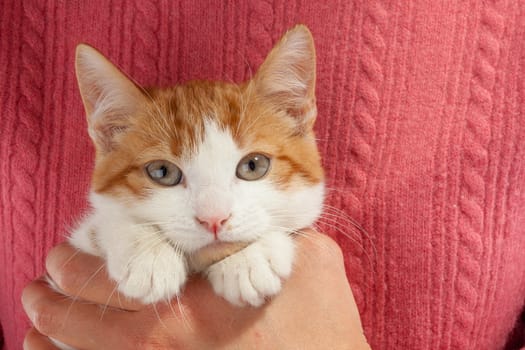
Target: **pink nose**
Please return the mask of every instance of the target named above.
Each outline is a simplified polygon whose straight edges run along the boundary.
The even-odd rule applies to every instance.
[[[197,222],[200,224],[210,232],[214,234],[215,238],[217,239],[218,232],[219,232],[229,219],[232,215],[228,215],[226,218],[222,217],[216,218],[218,217],[212,217],[206,218],[196,217]]]

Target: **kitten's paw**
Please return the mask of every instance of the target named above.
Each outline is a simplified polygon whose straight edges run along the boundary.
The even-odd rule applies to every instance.
[[[241,306],[247,304],[257,307],[263,304],[266,298],[277,294],[281,289],[281,279],[286,278],[291,274],[294,249],[293,240],[286,235],[282,234],[255,242],[241,251],[232,255],[209,267],[207,271],[208,278],[215,292],[233,304]]]
[[[132,298],[138,299],[145,303],[154,303],[160,301],[167,301],[179,294],[187,278],[187,269],[186,262],[183,256],[178,253],[168,244],[161,244],[161,245],[143,252],[136,252],[125,261],[112,261],[110,256],[108,260],[108,269],[111,277],[115,279],[118,283],[118,289],[125,295]]]

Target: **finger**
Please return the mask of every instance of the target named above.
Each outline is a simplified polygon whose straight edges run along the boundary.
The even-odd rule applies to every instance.
[[[296,255],[294,265],[302,267],[306,265],[317,270],[328,269],[332,272],[336,271],[337,273],[346,275],[344,267],[344,259],[342,251],[340,247],[333,239],[326,235],[310,229],[304,229],[295,235],[296,249]],[[307,274],[310,279],[312,277],[307,268],[300,268],[297,272]],[[322,274],[318,277],[323,277],[327,274]]]
[[[121,325],[122,316],[129,312],[111,308],[103,309],[99,306],[94,304],[76,301],[62,295],[51,289],[47,283],[41,280],[37,280],[30,283],[24,290],[22,294],[22,303],[26,313],[39,333],[48,336],[77,348],[88,349],[87,344],[108,344],[113,343],[118,344],[120,333],[115,331],[115,325]]]
[[[353,303],[353,295],[346,275],[342,250],[339,246],[333,239],[326,235],[312,230],[304,230],[303,234],[296,236],[296,246],[297,250],[296,259],[294,263],[294,270],[288,282],[290,289],[295,290],[303,290],[308,293],[317,291],[323,295],[323,288],[318,288],[318,286],[332,286],[337,287],[337,290],[350,295]]]
[[[52,343],[48,337],[41,334],[35,328],[31,328],[26,335],[24,340],[23,347],[24,350],[60,350],[56,346],[52,344]]]
[[[358,308],[346,275],[342,250],[334,240],[328,236],[306,228],[296,237],[297,253],[295,268],[289,280],[284,286],[282,293],[282,300],[276,299],[277,303],[281,302],[285,303],[288,296],[295,298],[307,298],[318,307],[331,309],[330,304],[335,303],[340,310],[345,310],[345,323],[349,325],[354,339],[362,339],[362,343],[366,346],[366,340],[364,336]],[[326,288],[331,290],[329,294],[325,293]],[[329,300],[326,296],[331,295]]]
[[[250,242],[220,242],[222,243],[207,246],[200,249],[193,253],[188,256],[188,263],[192,271],[196,272],[200,272],[204,270],[208,267],[217,262],[245,248]]]
[[[81,252],[77,249],[67,243],[62,243],[53,248],[49,253],[46,260],[46,268],[49,275],[62,291],[66,294],[71,296],[75,299],[81,299],[95,303],[128,310],[139,310],[144,306],[140,302],[127,297],[121,294],[117,289],[116,282],[110,279],[107,273],[104,262],[101,258]]]

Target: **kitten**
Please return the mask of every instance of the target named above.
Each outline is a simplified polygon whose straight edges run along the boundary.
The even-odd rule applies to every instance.
[[[243,249],[202,270],[217,293],[233,304],[258,306],[281,290],[281,280],[289,276],[292,270],[294,251],[292,233],[313,223],[320,216],[324,194],[324,177],[312,127],[317,113],[315,99],[315,51],[312,36],[305,26],[300,25],[287,32],[273,49],[252,79],[239,85],[225,82],[193,81],[170,88],[141,88],[121,72],[95,49],[81,43],[76,50],[76,72],[88,122],[88,130],[97,151],[90,198],[92,211],[71,235],[70,242],[81,250],[105,258],[110,276],[124,295],[149,303],[168,300],[180,294],[191,268],[191,256],[203,250],[218,250],[229,244],[242,244]]]

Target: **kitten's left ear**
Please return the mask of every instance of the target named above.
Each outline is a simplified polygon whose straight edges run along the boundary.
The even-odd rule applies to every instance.
[[[265,99],[270,99],[271,103],[279,109],[286,111],[289,115],[297,120],[299,128],[303,131],[311,129],[317,114],[315,95],[316,63],[314,42],[310,32],[305,25],[297,25],[286,33],[276,46],[271,51],[259,69],[254,79],[256,91]]]

